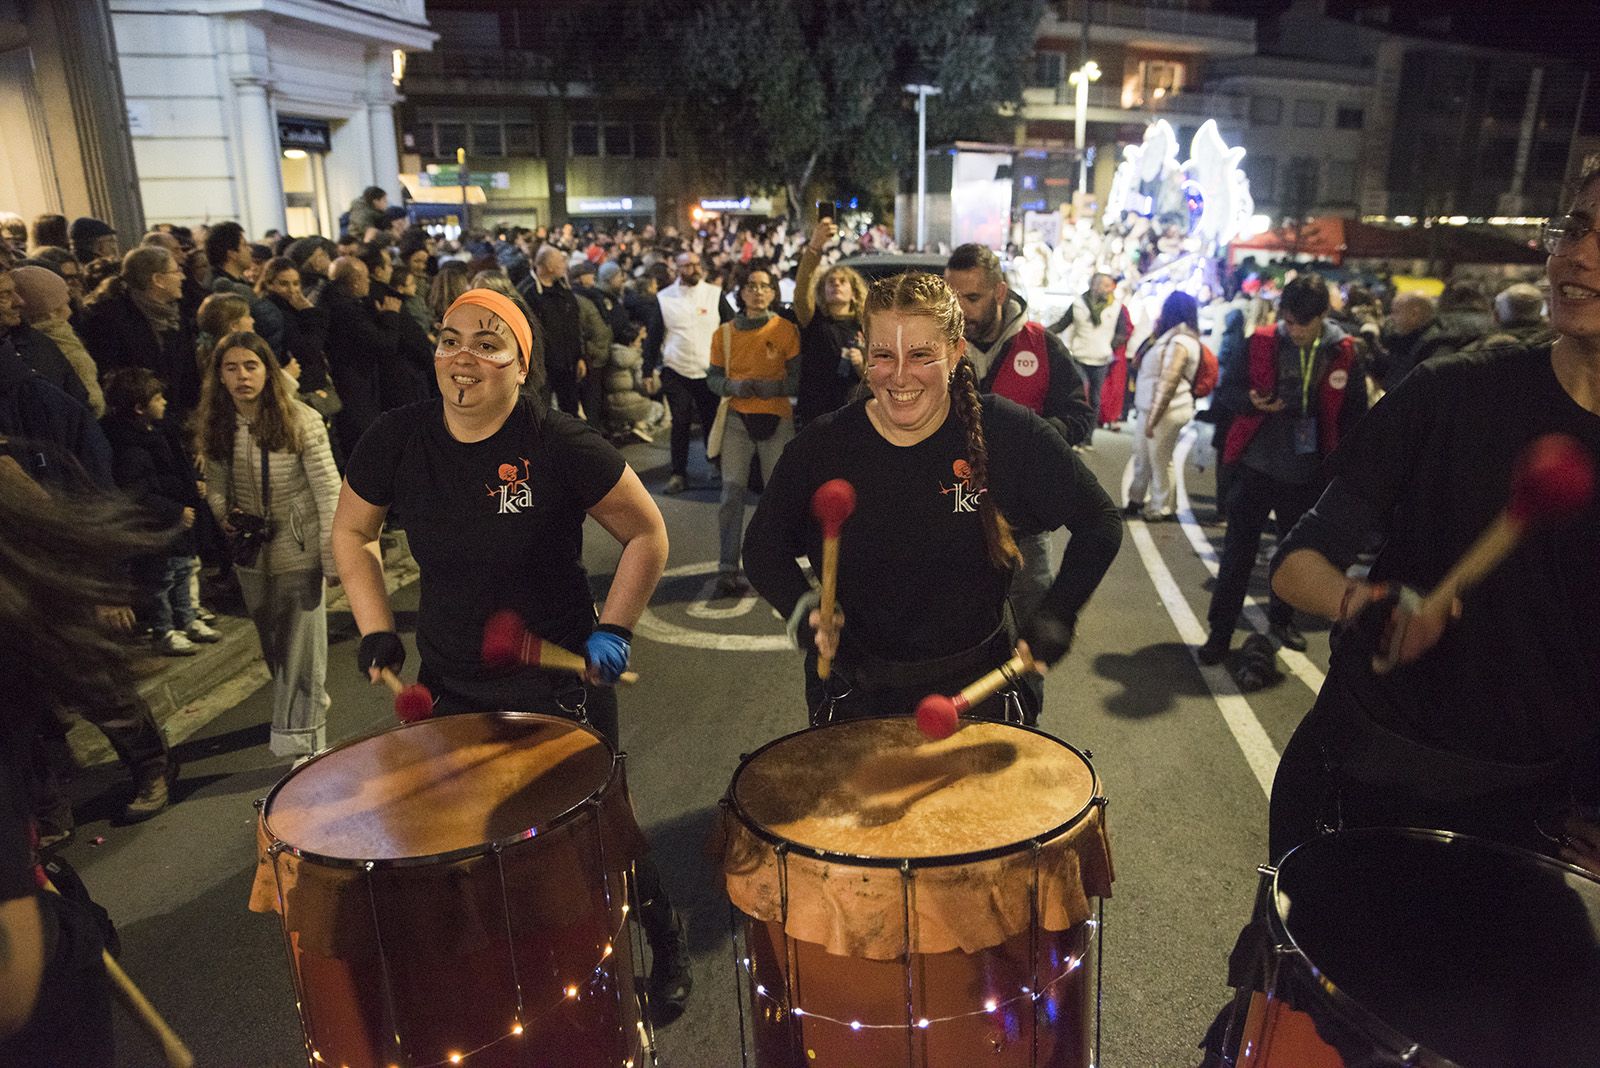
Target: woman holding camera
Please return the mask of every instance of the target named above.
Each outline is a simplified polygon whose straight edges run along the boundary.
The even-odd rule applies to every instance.
[[[337,583],[329,536],[340,485],[323,422],[313,410],[295,399],[296,390],[265,341],[254,333],[236,332],[221,339],[214,349],[205,376],[198,418],[198,449],[204,461],[208,504],[227,534],[246,605],[255,624],[273,682],[273,716],[270,747],[274,755],[299,758],[313,755],[326,746],[326,713],[330,702],[325,689],[327,634],[323,583]]]

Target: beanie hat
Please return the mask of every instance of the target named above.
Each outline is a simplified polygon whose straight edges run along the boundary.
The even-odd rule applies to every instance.
[[[569,282],[576,285],[582,277],[595,275],[595,269],[593,264],[586,260],[578,263],[573,264],[569,270]]]
[[[621,272],[622,269],[618,263],[614,261],[606,261],[599,266],[597,274],[597,280],[602,285],[606,284],[609,280]]]
[[[72,222],[69,233],[70,239],[74,244],[88,244],[102,237],[115,234],[116,230],[104,221],[91,217],[81,217]]]
[[[15,283],[17,293],[22,302],[23,319],[30,321],[40,319],[69,301],[69,291],[66,283],[59,275],[45,267],[28,265],[14,269],[10,274]]]

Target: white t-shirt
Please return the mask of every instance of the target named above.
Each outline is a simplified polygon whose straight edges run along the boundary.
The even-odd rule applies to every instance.
[[[718,306],[722,294],[719,287],[703,281],[690,288],[686,288],[675,282],[657,295],[663,319],[662,364],[686,378],[704,379],[709,365],[712,338],[721,321]]]

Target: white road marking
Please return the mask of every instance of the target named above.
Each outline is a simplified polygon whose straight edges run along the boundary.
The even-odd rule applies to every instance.
[[[1195,518],[1187,492],[1184,467],[1189,454],[1196,442],[1198,433],[1193,423],[1183,430],[1174,455],[1176,478],[1177,510],[1181,526],[1195,552],[1215,579],[1218,574],[1220,561],[1212,545]],[[1287,670],[1306,685],[1313,694],[1319,694],[1325,680],[1325,674],[1303,653],[1280,647],[1276,654]],[[1270,625],[1264,606],[1254,596],[1246,596],[1242,614],[1253,630],[1266,635]]]
[[[1223,718],[1265,795],[1269,797],[1279,758],[1276,747],[1224,666],[1202,666],[1196,658],[1196,666]],[[1145,522],[1138,517],[1129,517],[1127,525],[1137,551],[1182,641],[1190,647],[1191,657],[1207,637],[1207,632],[1163,559]],[[1123,471],[1121,499],[1125,502],[1132,477],[1132,458]]]
[[[700,631],[663,620],[646,607],[634,628],[636,634],[658,642],[692,648],[725,651],[754,652],[792,651],[794,647],[785,633],[754,635]],[[743,597],[736,605],[726,609],[712,609],[705,602],[713,586],[709,583],[701,589],[699,598],[686,609],[687,613],[698,618],[713,619],[729,618],[748,613],[757,601],[754,596]],[[682,565],[668,569],[662,578],[669,578],[716,573],[719,567],[715,562]]]

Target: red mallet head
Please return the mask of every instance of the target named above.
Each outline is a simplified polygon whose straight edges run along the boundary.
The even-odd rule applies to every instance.
[[[530,635],[524,622],[513,610],[502,610],[492,615],[486,622],[482,639],[481,656],[483,664],[493,667],[502,667],[537,661],[537,638],[533,639],[534,645],[530,653],[528,646]]]
[[[938,740],[951,736],[957,728],[959,719],[956,703],[950,696],[939,694],[931,694],[920,700],[915,713],[918,726],[922,733],[931,739]]]
[[[395,713],[402,723],[411,723],[430,718],[433,713],[433,697],[428,688],[419,683],[406,686],[402,691],[395,696]]]
[[[1595,493],[1595,460],[1580,442],[1568,435],[1553,433],[1538,438],[1527,447],[1519,458],[1513,476],[1512,498],[1509,509],[1512,518],[1524,524],[1561,521],[1571,518],[1588,506]]]
[[[833,479],[819,486],[812,496],[811,510],[820,527],[825,538],[838,537],[842,524],[854,511],[856,504],[856,494],[852,484],[844,479]]]

